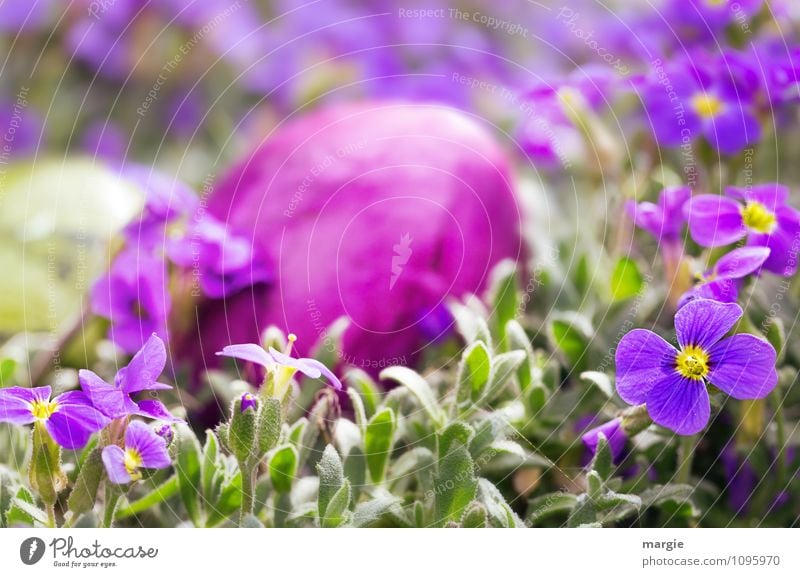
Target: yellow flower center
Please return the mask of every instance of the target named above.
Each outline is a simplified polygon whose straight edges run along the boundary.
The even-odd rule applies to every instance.
[[[728,2],[728,0],[706,0],[706,3],[710,6],[714,7],[718,6],[722,6]]]
[[[142,460],[141,456],[137,450],[133,448],[126,448],[124,452],[124,463],[126,470],[134,481],[142,476],[138,471],[142,464]]]
[[[716,96],[708,94],[697,94],[692,98],[691,103],[693,108],[697,114],[704,118],[713,118],[719,114],[722,110],[724,105],[722,101]]]
[[[683,377],[695,380],[700,380],[707,376],[709,372],[709,354],[701,348],[693,345],[688,345],[681,350],[676,357],[676,369]]]
[[[772,232],[776,224],[776,218],[774,213],[769,210],[760,202],[752,201],[746,204],[742,211],[742,216],[745,226],[754,231],[765,234]]]
[[[30,408],[31,412],[35,418],[40,421],[46,421],[54,413],[58,410],[58,404],[54,401],[40,399],[36,399],[31,403]]]

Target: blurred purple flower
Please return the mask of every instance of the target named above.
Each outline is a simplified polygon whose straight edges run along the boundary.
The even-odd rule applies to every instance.
[[[0,97],[0,141],[3,145],[4,163],[9,163],[15,159],[23,158],[31,155],[37,151],[41,145],[40,140],[42,133],[43,121],[37,110],[28,100],[26,94],[20,93],[16,100],[11,100]]]
[[[665,66],[644,85],[641,97],[647,116],[646,121],[651,128],[658,143],[668,147],[679,147],[702,136],[722,154],[731,155],[758,141],[761,134],[760,124],[754,112],[755,106],[751,93],[741,91],[731,78],[723,76],[725,72],[717,70],[718,78],[698,69],[705,66],[699,54],[697,60]]]
[[[504,259],[522,260],[525,252],[507,155],[487,131],[464,114],[441,106],[396,102],[368,102],[321,109],[287,124],[230,172],[208,201],[208,213],[253,238],[260,261],[274,267],[275,282],[241,292],[223,303],[201,303],[199,333],[184,335],[179,347],[183,357],[194,358],[196,366],[213,363],[199,348],[217,350],[236,342],[257,342],[262,331],[271,324],[299,335],[299,354],[306,354],[333,322],[346,315],[351,321],[343,336],[342,361],[375,372],[390,364],[413,364],[430,341],[429,321],[444,301],[483,291],[493,265]],[[412,238],[412,252],[398,274],[393,269],[396,245],[405,237]]]
[[[119,166],[124,163],[128,147],[128,137],[120,126],[110,121],[104,120],[97,120],[89,125],[84,131],[81,141],[81,148],[95,158],[101,159],[112,166]]]
[[[44,27],[49,21],[54,3],[53,0],[34,0],[22,1],[6,0],[0,3],[0,33],[9,33],[13,34],[34,32]]]
[[[633,201],[626,202],[626,211],[636,225],[649,233],[659,242],[674,243],[680,243],[683,226],[686,221],[683,210],[683,206],[691,197],[692,193],[690,187],[667,187],[660,193],[658,203],[646,202],[637,203]]]
[[[138,415],[169,422],[181,422],[181,420],[171,415],[164,405],[154,397],[134,401],[132,397],[140,393],[171,389],[171,386],[157,382],[166,364],[166,351],[163,341],[154,333],[134,356],[128,365],[117,372],[113,384],[108,383],[92,371],[83,369],[79,371],[79,381],[82,389],[94,407],[111,419],[117,419],[132,415]]]
[[[211,298],[221,298],[234,294],[247,287],[272,280],[272,273],[262,259],[257,258],[251,241],[245,237],[230,233],[226,225],[209,215],[204,214],[191,224],[183,237],[173,241],[168,245],[168,257],[178,265],[192,269],[192,275],[199,278],[200,285],[205,295]]]
[[[694,299],[703,298],[729,303],[736,302],[738,298],[738,290],[742,279],[758,271],[771,253],[769,248],[755,246],[753,247],[743,247],[735,249],[720,258],[712,268],[699,275],[698,283],[681,297],[679,307]]]
[[[622,427],[621,419],[617,418],[593,428],[582,435],[581,440],[594,457],[596,453],[600,434],[604,435],[609,444],[610,449],[615,463],[618,464],[624,452],[627,440],[627,436]]]
[[[109,480],[116,484],[126,484],[141,478],[140,469],[162,469],[170,466],[171,462],[165,441],[148,426],[140,421],[132,421],[128,426],[125,433],[124,448],[114,445],[105,447],[102,452],[102,458]]]
[[[0,422],[7,422],[16,425],[25,425],[40,421],[54,440],[63,447],[72,450],[84,447],[93,433],[98,431],[109,423],[109,419],[93,407],[86,395],[80,391],[69,391],[51,399],[51,386],[33,388],[13,387],[0,389]]]
[[[771,251],[763,266],[766,270],[786,277],[794,275],[797,269],[798,238],[800,234],[800,212],[788,205],[788,188],[778,184],[765,184],[746,189],[732,187],[726,188],[726,196],[708,195],[696,195],[685,206],[691,236],[700,246],[713,247],[729,245],[747,237],[748,246],[765,246]]]
[[[712,384],[736,399],[760,399],[770,393],[777,384],[776,353],[771,344],[751,334],[741,333],[723,339],[743,315],[742,309],[736,304],[699,299],[689,302],[674,315],[679,350],[654,332],[643,329],[635,329],[624,336],[617,347],[616,356],[617,392],[627,403],[635,405],[645,403],[653,421],[682,435],[692,435],[702,430],[710,418],[710,403],[706,383]]]
[[[167,330],[167,318],[171,304],[166,282],[167,278],[166,264],[163,258],[149,253],[128,248],[115,258],[109,271],[94,283],[91,292],[91,306],[94,313],[108,319],[111,324],[109,331],[109,338],[127,353],[133,353],[140,349],[154,332],[162,338],[166,338]]]

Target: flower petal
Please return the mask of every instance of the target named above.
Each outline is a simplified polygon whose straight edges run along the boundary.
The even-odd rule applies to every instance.
[[[86,395],[92,405],[105,415],[111,418],[118,418],[126,415],[125,406],[125,395],[121,388],[117,387],[106,382],[100,377],[90,370],[83,369],[79,371],[79,381],[81,388]]]
[[[140,421],[132,421],[128,426],[125,436],[125,444],[126,448],[132,448],[136,450],[142,459],[142,466],[146,468],[156,469],[168,467],[171,463],[166,445],[165,440],[146,424]]]
[[[736,399],[760,399],[769,394],[776,386],[778,377],[775,366],[776,352],[770,343],[751,334],[740,333],[719,342],[709,350],[711,370],[707,378],[710,382]]]
[[[161,375],[166,364],[167,357],[164,343],[158,335],[152,334],[142,347],[134,356],[128,365],[120,371],[119,380],[122,390],[129,394],[145,390],[152,390],[153,386]]]
[[[770,250],[768,247],[756,246],[747,246],[735,249],[720,258],[715,267],[716,275],[716,279],[740,279],[757,271],[770,255]]]
[[[108,477],[111,482],[117,484],[128,484],[132,479],[125,466],[124,450],[115,444],[104,448],[102,452],[102,460],[105,466]]]
[[[280,352],[270,346],[269,353],[279,365],[292,368],[298,370],[307,376],[315,379],[320,378],[322,374],[321,370],[314,363],[320,364],[312,359],[300,358],[295,358]]]
[[[702,430],[708,422],[710,415],[710,402],[704,381],[689,379],[682,377],[676,372],[668,379],[659,383],[651,389],[646,402],[648,412],[655,423],[670,429],[681,435],[692,435]]]
[[[25,425],[34,422],[35,418],[31,410],[31,403],[37,399],[50,399],[51,387],[28,388],[16,386],[0,389],[0,422],[6,422],[18,425]]]
[[[607,440],[615,462],[618,461],[624,450],[627,441],[627,437],[622,427],[621,420],[616,418],[590,430],[583,434],[581,438],[585,446],[595,455],[599,441],[599,434],[602,433]]]
[[[169,422],[184,422],[183,420],[172,415],[162,403],[155,399],[143,399],[145,400],[136,401],[137,410],[131,411],[136,414],[158,420],[161,420]]]
[[[742,219],[740,205],[735,200],[715,195],[699,195],[690,199],[684,206],[685,215],[689,223],[689,229],[692,237],[698,244],[708,247],[722,246],[734,243],[745,236],[746,232]]]
[[[68,412],[57,411],[50,416],[45,422],[45,427],[55,442],[64,448],[74,450],[82,448],[88,443],[93,431],[88,430],[80,419],[76,418]]]
[[[225,346],[221,352],[217,352],[216,355],[229,357],[239,359],[259,365],[265,368],[271,368],[276,362],[269,353],[257,344],[249,343],[247,344],[240,344]]]
[[[722,303],[707,299],[697,299],[688,303],[677,312],[674,319],[678,342],[682,348],[690,344],[707,350],[729,332],[744,313],[737,303]]]
[[[673,371],[674,362],[677,352],[675,348],[654,332],[643,329],[635,329],[626,334],[621,340],[616,351],[616,388],[621,398],[630,404],[639,404],[644,403],[651,388],[657,383],[669,378]]]

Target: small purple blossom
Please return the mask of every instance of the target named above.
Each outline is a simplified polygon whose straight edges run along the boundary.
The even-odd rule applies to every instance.
[[[256,398],[250,393],[244,393],[241,397],[240,408],[240,412],[244,412],[250,408],[256,408],[257,404]]]
[[[800,235],[800,212],[788,205],[788,188],[778,184],[764,184],[747,189],[731,187],[726,189],[726,196],[700,195],[694,197],[684,207],[689,223],[689,229],[692,237],[700,246],[713,247],[729,245],[746,237],[748,246],[767,246],[771,251],[763,265],[764,269],[782,276],[792,276],[797,270],[797,248],[795,239]]]
[[[127,353],[133,353],[142,347],[146,339],[154,333],[166,339],[167,327],[167,318],[171,304],[166,284],[166,264],[163,258],[131,249],[125,249],[114,261],[109,271],[95,283],[90,294],[93,313],[110,320],[109,338]]]
[[[600,434],[604,435],[607,440],[615,463],[618,463],[623,454],[627,440],[627,436],[622,427],[621,419],[617,418],[591,429],[582,435],[581,440],[594,457],[596,453]]]
[[[92,406],[86,395],[80,391],[69,391],[51,399],[51,386],[33,388],[13,387],[0,389],[0,422],[6,422],[18,425],[25,425],[40,421],[57,444],[68,449],[80,449],[86,445],[91,435],[106,426],[109,422],[108,418]]]
[[[110,482],[117,484],[126,484],[141,478],[140,469],[160,469],[168,467],[171,463],[165,440],[145,424],[139,421],[133,421],[128,426],[125,433],[124,448],[114,445],[105,447],[102,452],[102,457]]]
[[[139,393],[170,389],[169,385],[157,382],[166,364],[166,350],[163,342],[157,335],[152,334],[140,351],[136,353],[128,365],[119,370],[114,379],[114,384],[110,384],[90,370],[79,370],[79,380],[81,387],[95,407],[110,419],[117,419],[132,415],[139,415],[169,422],[180,422],[181,420],[171,415],[161,402],[153,398],[133,400],[132,396]]]
[[[205,295],[211,298],[224,298],[254,284],[271,281],[272,275],[262,259],[256,258],[252,242],[244,236],[237,235],[229,231],[225,224],[208,215],[204,215],[190,226],[182,238],[171,243],[168,249],[169,256],[176,264],[186,267],[195,267],[199,269],[200,285]]]
[[[253,363],[270,370],[285,368],[293,371],[299,371],[308,377],[314,379],[318,379],[324,376],[335,390],[340,390],[344,387],[335,374],[319,361],[309,358],[295,358],[280,352],[271,347],[267,351],[256,343],[231,345],[224,347],[222,351],[215,353],[219,356],[224,356],[238,359]],[[290,335],[290,341],[294,340]]]
[[[174,431],[172,426],[168,423],[163,423],[155,429],[156,434],[162,438],[163,438],[167,446],[170,445],[174,437]]]
[[[673,243],[681,241],[681,232],[686,221],[683,211],[683,206],[692,196],[690,187],[668,187],[661,192],[657,203],[647,202],[637,203],[629,200],[626,204],[626,211],[636,225],[646,231],[658,241]]]
[[[737,399],[760,399],[770,393],[777,384],[776,352],[770,343],[751,334],[742,333],[723,338],[734,326],[744,313],[736,303],[721,303],[706,299],[697,299],[683,306],[675,316],[678,349],[650,330],[636,329],[626,334],[620,342],[616,352],[617,392],[629,404],[645,404],[653,421],[682,435],[692,435],[703,429],[710,418],[710,403],[707,387],[708,382]]]
[[[681,297],[679,307],[694,299],[703,298],[729,303],[736,302],[738,298],[738,290],[743,278],[759,270],[770,254],[770,249],[766,247],[755,246],[737,248],[720,258],[712,268],[699,275],[698,283]]]

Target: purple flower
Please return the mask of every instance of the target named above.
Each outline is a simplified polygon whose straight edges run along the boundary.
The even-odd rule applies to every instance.
[[[189,228],[184,237],[170,244],[168,248],[169,257],[177,264],[186,267],[193,267],[193,275],[199,275],[200,285],[205,295],[211,298],[222,298],[258,283],[268,282],[272,277],[270,270],[262,259],[255,258],[255,253],[251,241],[245,237],[231,233],[223,223],[208,215],[204,215]]]
[[[426,320],[446,299],[481,293],[487,284],[492,267],[503,259],[525,259],[519,208],[514,197],[508,156],[487,131],[460,112],[440,106],[376,101],[323,108],[288,123],[245,159],[216,187],[208,203],[208,213],[251,238],[261,261],[274,267],[275,282],[245,290],[219,303],[207,303],[200,310],[198,332],[181,339],[180,356],[193,358],[195,366],[213,365],[214,360],[203,356],[233,343],[256,342],[264,328],[273,325],[299,335],[299,355],[305,355],[321,339],[329,326],[345,315],[351,321],[343,336],[342,359],[375,372],[391,364],[413,365],[430,343]],[[406,237],[411,251],[407,259],[394,248]]]
[[[91,293],[91,305],[94,313],[110,320],[109,336],[121,349],[128,353],[133,353],[142,347],[146,339],[155,333],[166,339],[167,327],[166,323],[170,305],[170,298],[166,284],[166,264],[163,258],[152,255],[145,251],[140,252],[131,248],[123,251],[114,261],[109,271],[94,284]]]
[[[626,211],[635,224],[653,236],[657,241],[675,243],[681,241],[681,233],[685,220],[683,209],[684,205],[691,197],[692,193],[690,187],[667,187],[660,193],[658,203],[646,202],[636,203],[630,200],[626,204]]]
[[[690,301],[674,315],[678,349],[653,332],[645,329],[636,329],[626,334],[620,342],[616,352],[617,390],[622,399],[631,404],[645,404],[653,421],[682,435],[692,435],[703,429],[710,418],[710,402],[706,386],[708,382],[737,399],[757,399],[765,397],[777,385],[776,353],[771,344],[753,335],[743,333],[724,338],[742,316],[743,310],[735,303],[721,303],[706,299]]]
[[[174,431],[172,426],[168,423],[163,423],[155,430],[156,434],[163,438],[167,446],[170,445],[174,437]]]
[[[666,68],[645,84],[641,98],[645,108],[650,126],[658,143],[668,147],[678,147],[702,136],[721,153],[731,155],[758,141],[761,133],[760,125],[754,113],[754,103],[750,100],[752,95],[743,93],[730,78],[714,78],[698,72],[695,62]]]
[[[0,421],[20,425],[42,422],[50,435],[61,446],[68,449],[79,449],[86,445],[91,435],[109,424],[109,419],[92,406],[85,394],[80,391],[70,391],[51,399],[51,386],[32,388],[13,387],[0,389]]]
[[[703,298],[729,303],[736,302],[738,298],[738,290],[742,279],[759,270],[770,254],[770,249],[766,247],[754,246],[734,249],[719,259],[713,267],[699,275],[698,284],[683,295],[679,303],[679,307],[694,299]]]
[[[726,196],[708,195],[698,195],[685,205],[691,237],[701,246],[712,247],[723,246],[734,243],[746,237],[748,246],[764,246],[772,250],[763,264],[764,269],[783,276],[792,276],[797,270],[798,239],[800,235],[800,212],[786,204],[788,197],[788,188],[778,184],[764,184],[748,189],[730,187],[726,189]]]
[[[79,380],[81,387],[95,407],[110,419],[117,419],[132,415],[139,415],[169,422],[180,422],[181,420],[171,415],[164,405],[153,397],[135,401],[131,396],[144,392],[149,392],[173,388],[171,386],[157,382],[164,368],[166,361],[166,350],[163,342],[156,334],[152,334],[140,351],[136,353],[128,365],[117,372],[113,384],[109,384],[90,370],[79,370]]]
[[[627,436],[622,427],[621,419],[616,418],[592,429],[583,434],[581,438],[584,444],[594,456],[596,453],[600,434],[603,434],[607,440],[615,463],[617,463],[623,454],[627,440]]]
[[[299,371],[310,378],[317,379],[324,376],[335,389],[340,390],[344,387],[337,377],[323,364],[315,359],[307,358],[295,358],[269,347],[269,352],[257,344],[239,344],[227,346],[216,355],[234,358],[257,364],[269,370],[275,370],[279,368],[287,369],[290,377],[295,371]],[[295,341],[294,335],[290,335],[290,343]]]
[[[110,482],[117,484],[126,484],[141,478],[140,469],[161,469],[170,466],[171,462],[165,440],[145,424],[139,421],[132,421],[128,426],[125,433],[124,448],[114,445],[105,447],[102,452],[102,457]]]

